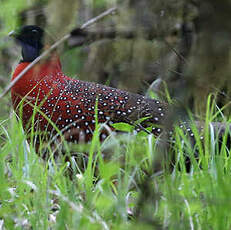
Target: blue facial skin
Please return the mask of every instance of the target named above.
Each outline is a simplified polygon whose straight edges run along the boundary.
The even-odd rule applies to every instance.
[[[30,25],[29,26],[25,26],[23,27],[11,34],[11,36],[13,36],[18,44],[22,47],[22,58],[21,62],[31,62],[38,57],[41,53],[43,46],[43,37],[44,31],[40,28],[38,26]]]
[[[35,59],[40,55],[40,50],[39,48],[35,46],[35,47],[25,43],[21,41],[19,41],[19,43],[22,47],[22,57],[23,57],[22,61],[25,62],[31,62]]]

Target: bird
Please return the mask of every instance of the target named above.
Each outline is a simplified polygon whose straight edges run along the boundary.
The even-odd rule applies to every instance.
[[[29,133],[32,129],[38,133],[45,133],[49,139],[60,133],[64,136],[66,141],[71,142],[78,143],[79,141],[88,142],[92,139],[96,124],[96,117],[98,123],[106,124],[110,128],[114,130],[113,124],[121,122],[131,124],[136,124],[136,131],[138,132],[152,125],[151,133],[157,136],[162,132],[162,127],[168,113],[168,104],[159,100],[153,99],[137,94],[95,83],[70,78],[63,73],[59,56],[57,51],[53,51],[48,57],[38,62],[22,76],[11,89],[11,96],[14,109],[21,119],[24,130]],[[21,27],[10,34],[21,47],[21,59],[14,71],[11,80],[13,80],[34,60],[46,49],[45,39],[46,33],[42,28],[36,25],[29,25]],[[100,139],[104,140],[109,134],[107,129],[103,129],[100,134]],[[136,121],[142,118],[145,118],[137,125]]]
[[[54,140],[61,136],[67,141],[77,143],[91,141],[97,123],[105,124],[105,128],[100,131],[100,140],[103,141],[111,134],[109,130],[114,130],[114,124],[120,122],[134,125],[136,133],[143,130],[155,136],[161,135],[168,118],[170,109],[168,103],[141,95],[110,87],[97,83],[83,81],[71,78],[67,76],[63,73],[59,53],[55,50],[50,53],[48,57],[41,60],[31,68],[16,82],[11,89],[11,96],[13,107],[19,117],[22,121],[23,128],[26,133],[35,133],[43,138],[36,138],[35,145],[38,152],[41,140]],[[26,68],[49,46],[46,42],[47,33],[40,27],[36,25],[23,26],[12,32],[10,34],[21,47],[21,59],[13,72],[12,81]],[[211,125],[221,138],[227,129],[227,123],[212,122]],[[178,126],[193,140],[194,134],[187,122],[183,122]],[[200,132],[203,132],[204,124],[197,120],[195,124]],[[168,134],[172,135],[174,130],[170,128]],[[231,130],[231,125],[228,123],[228,129]],[[146,129],[147,127],[151,127],[151,131]],[[203,134],[200,138],[203,139]]]

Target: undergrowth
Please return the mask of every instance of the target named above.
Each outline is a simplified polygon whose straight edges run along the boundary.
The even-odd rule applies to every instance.
[[[136,134],[132,131],[115,136],[111,135],[102,144],[99,140],[99,126],[94,133],[92,141],[87,144],[63,144],[58,148],[59,156],[55,157],[52,147],[46,146],[50,156],[46,161],[37,155],[33,146],[28,144],[21,123],[12,112],[10,119],[0,121],[0,226],[5,229],[142,229],[231,229],[230,197],[231,189],[231,167],[230,150],[227,144],[227,138],[230,134],[228,129],[219,141],[210,124],[213,121],[218,121],[228,122],[223,115],[223,110],[218,108],[210,96],[204,124],[203,139],[197,129],[193,119],[191,119],[193,134],[195,142],[193,146],[190,139],[180,128],[176,127],[171,145],[168,149],[172,162],[160,162],[162,168],[157,171],[152,171],[153,161],[158,158],[157,154],[161,154],[159,147],[162,136],[156,138],[146,133]],[[142,206],[143,218],[135,216],[138,201],[140,201],[142,186],[146,178],[149,178],[152,190]],[[190,168],[186,168],[185,160],[186,156],[190,163]],[[120,124],[119,126],[123,131],[130,128]],[[144,218],[147,212],[148,218]]]

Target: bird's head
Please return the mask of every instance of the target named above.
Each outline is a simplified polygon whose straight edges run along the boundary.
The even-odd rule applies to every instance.
[[[16,41],[22,48],[22,62],[31,62],[38,57],[41,53],[44,46],[44,30],[39,27],[40,26],[32,25],[27,25],[29,26],[24,26],[16,30],[9,33],[9,36],[13,36]]]

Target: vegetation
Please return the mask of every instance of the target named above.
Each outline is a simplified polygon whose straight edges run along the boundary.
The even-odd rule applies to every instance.
[[[112,134],[102,144],[98,139],[100,124],[98,124],[92,142],[85,144],[69,144],[64,142],[56,149],[59,153],[57,157],[52,146],[43,143],[49,157],[45,160],[35,152],[34,144],[28,145],[21,123],[13,112],[9,95],[0,99],[1,106],[0,113],[0,229],[153,229],[231,229],[230,201],[231,185],[230,173],[231,163],[229,142],[230,132],[228,128],[222,138],[218,139],[210,125],[210,121],[230,122],[229,116],[229,39],[228,10],[231,9],[229,1],[224,0],[222,4],[206,1],[198,7],[197,1],[150,1],[150,5],[144,5],[144,16],[141,11],[139,1],[111,1],[107,0],[93,1],[85,5],[79,0],[76,17],[82,23],[87,15],[95,15],[116,3],[125,10],[119,15],[108,19],[103,25],[120,28],[124,24],[127,30],[136,26],[140,29],[140,37],[129,40],[124,39],[100,41],[80,49],[70,49],[65,45],[62,52],[64,70],[71,76],[78,72],[82,78],[136,91],[144,92],[146,87],[140,87],[141,82],[150,83],[149,77],[160,78],[167,83],[170,92],[161,94],[158,89],[154,94],[165,99],[179,100],[181,104],[185,103],[194,115],[190,114],[195,143],[176,126],[170,145],[163,136],[157,138],[144,132],[135,133],[131,127],[121,123],[115,128],[128,132],[117,135]],[[8,83],[13,66],[18,62],[13,43],[5,37],[16,25],[34,22],[43,25],[45,17],[47,27],[62,28],[57,24],[53,24],[56,17],[61,15],[59,6],[52,18],[44,10],[61,1],[19,1],[9,0],[1,2],[0,20],[1,24],[0,35],[0,63],[0,93]],[[191,30],[192,34],[199,37],[190,47],[182,45],[186,38],[182,34],[182,30],[169,34],[169,31],[177,24],[198,26],[200,30]],[[159,32],[150,40],[143,37],[143,20],[149,13],[148,9],[153,10],[152,25],[149,31]],[[195,117],[203,118],[205,126],[202,139],[195,126]],[[180,106],[180,110],[174,111],[173,120],[184,111]],[[212,20],[216,33],[202,16]],[[67,20],[73,28],[76,23],[72,22],[71,17]],[[156,64],[149,68],[150,63],[161,63],[156,70]],[[176,79],[176,73],[184,77]],[[189,48],[190,53],[185,52],[185,48]],[[163,18],[156,15],[168,15]],[[144,20],[148,26],[150,20]],[[212,14],[203,9],[210,9]],[[29,10],[33,14],[27,14]],[[220,17],[224,14],[224,20]],[[57,35],[62,36],[61,32]]]
[[[54,159],[50,149],[50,158],[46,161],[42,160],[35,152],[34,148],[26,143],[26,138],[21,125],[13,115],[9,118],[1,122],[1,152],[0,157],[1,181],[0,188],[1,206],[0,211],[1,223],[5,229],[105,229],[197,229],[229,229],[231,225],[230,220],[230,205],[229,201],[230,187],[230,172],[231,162],[229,150],[226,146],[227,132],[219,146],[215,135],[208,133],[209,126],[205,130],[205,138],[203,142],[195,128],[194,132],[196,143],[193,147],[180,129],[176,129],[174,136],[175,140],[172,144],[172,150],[167,153],[174,155],[175,163],[170,169],[168,161],[162,162],[163,169],[151,173],[152,161],[158,158],[158,146],[161,138],[155,139],[152,135],[142,134],[135,135],[131,133],[110,137],[103,143],[99,142],[97,129],[91,143],[78,145],[64,145],[62,152],[70,156],[75,152],[75,157],[70,157],[70,162],[65,162],[65,158],[60,154],[58,159]],[[136,206],[142,196],[144,180],[148,176],[150,182],[152,195],[148,199],[142,201],[142,206]],[[221,111],[211,109],[215,104],[211,103],[208,110],[207,122],[221,115]],[[189,157],[191,164],[190,172],[185,167],[185,155]],[[139,217],[134,216],[137,208],[142,209]],[[81,167],[79,162],[86,162]],[[199,154],[195,158],[195,152]]]

